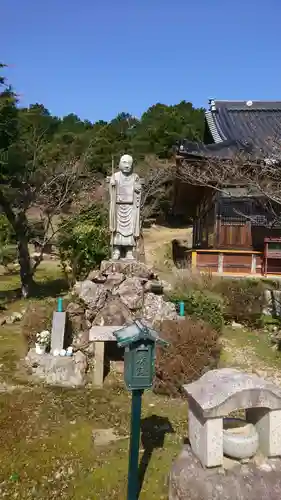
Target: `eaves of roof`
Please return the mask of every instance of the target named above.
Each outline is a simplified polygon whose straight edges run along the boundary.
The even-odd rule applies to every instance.
[[[218,101],[210,100],[210,110],[206,112],[206,125],[209,129],[215,144],[192,143],[183,139],[179,144],[176,151],[179,155],[195,157],[210,157],[224,159],[229,159],[234,157],[239,152],[244,152],[252,155],[256,158],[268,158],[272,156],[276,156],[276,150],[279,154],[280,147],[281,131],[281,101]]]

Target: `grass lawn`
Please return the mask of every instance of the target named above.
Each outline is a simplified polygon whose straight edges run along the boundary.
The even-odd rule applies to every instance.
[[[280,352],[272,349],[272,345],[267,332],[244,329],[238,329],[226,328],[223,335],[226,345],[229,341],[233,348],[237,352],[244,353],[245,363],[245,368],[256,361],[260,364],[272,370],[281,371],[281,359]],[[221,361],[222,365],[228,366],[235,363],[235,353],[225,349],[222,353]],[[238,363],[243,369],[243,360],[241,356],[240,363],[238,357]],[[252,366],[258,370],[259,366]]]
[[[36,499],[77,499],[81,500],[116,499],[124,500],[126,496],[130,415],[130,394],[125,390],[121,376],[110,374],[102,390],[89,388],[70,390],[33,385],[18,364],[24,353],[24,346],[19,323],[0,327],[0,429],[1,435],[0,458],[0,498]],[[187,430],[187,402],[156,396],[147,390],[143,399],[143,418],[147,418],[143,439],[143,448],[140,455],[140,475],[144,476],[140,496],[140,500],[167,499],[167,476],[173,460],[180,450]],[[40,267],[36,278],[40,284],[38,297],[29,300],[43,301],[48,297],[63,293],[65,286],[58,267],[54,266]],[[0,297],[10,311],[20,310],[27,302],[18,298],[16,290],[20,284],[17,275],[0,277]],[[106,429],[113,429],[121,439],[108,443]],[[96,429],[103,438],[103,443],[94,443],[92,434]],[[165,434],[163,443],[158,438]]]

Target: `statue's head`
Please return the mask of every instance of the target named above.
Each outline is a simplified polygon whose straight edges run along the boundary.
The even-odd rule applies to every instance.
[[[131,173],[133,169],[133,160],[132,156],[125,154],[120,158],[119,167],[120,171],[122,171],[122,173],[127,174],[127,175]]]

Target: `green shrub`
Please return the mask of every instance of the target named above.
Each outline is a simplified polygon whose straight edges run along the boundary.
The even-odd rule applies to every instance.
[[[268,315],[262,314],[259,319],[258,323],[258,327],[259,326],[263,328],[268,327],[274,327],[276,326],[280,328],[281,324],[281,318],[279,317],[274,317],[270,315]]]
[[[225,307],[224,315],[227,320],[234,320],[236,321],[254,325],[259,321],[262,314],[264,303],[264,290],[269,287],[261,280],[251,279],[222,279],[215,284],[214,285],[214,291],[224,297]]]
[[[1,265],[7,268],[8,264],[14,262],[17,258],[17,249],[14,243],[16,242],[15,233],[12,227],[7,218],[4,214],[0,214],[0,265]]]
[[[183,301],[185,305],[185,314],[195,318],[200,319],[208,323],[218,331],[221,331],[224,323],[224,319],[223,312],[224,306],[222,298],[220,296],[208,291],[192,290],[187,289],[185,292],[180,291],[180,293],[176,291],[170,296],[170,300],[177,302]]]
[[[65,219],[60,225],[57,242],[61,261],[64,271],[71,277],[71,281],[85,278],[91,270],[98,267],[103,259],[107,258],[109,251],[109,236],[107,220],[107,214],[101,206],[96,204],[69,219]]]
[[[4,266],[6,269],[8,266],[8,264],[10,264],[16,261],[18,255],[17,246],[7,245],[5,246],[0,246],[0,265]]]
[[[0,214],[0,246],[7,246],[11,244],[16,242],[15,233],[12,227],[7,218],[4,214]]]
[[[181,300],[185,301],[187,313],[196,315],[216,326],[216,321],[211,321],[208,317],[209,300],[214,300],[218,305],[214,305],[215,311],[219,308],[225,320],[229,321],[233,320],[255,326],[260,325],[265,302],[264,293],[266,289],[278,289],[281,284],[273,280],[266,280],[249,278],[245,279],[236,278],[231,279],[224,277],[216,277],[207,274],[193,273],[189,271],[183,271],[174,273],[174,298],[179,301]],[[213,305],[209,311],[213,316]],[[209,297],[206,299],[202,298],[202,295]],[[186,301],[186,297],[188,297],[188,304]],[[194,297],[190,299],[190,294]],[[195,310],[194,314],[191,310]]]
[[[160,336],[169,342],[169,347],[157,347],[156,366],[156,373],[153,388],[154,392],[174,396],[178,396],[182,394],[182,386],[199,378],[207,370],[217,368],[221,351],[219,338],[220,334],[209,325],[201,321],[195,321],[190,318],[178,321],[165,320],[160,327]]]

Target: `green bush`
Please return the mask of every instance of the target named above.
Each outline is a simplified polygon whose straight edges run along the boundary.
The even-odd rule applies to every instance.
[[[262,314],[259,319],[258,324],[261,328],[272,328],[276,326],[279,328],[280,328],[281,324],[281,318],[279,317],[274,317],[270,315],[268,315]]]
[[[252,279],[223,279],[214,284],[214,291],[223,297],[225,305],[224,317],[228,320],[233,320],[244,323],[256,325],[259,321],[262,314],[264,303],[264,292],[268,285],[260,280]]]
[[[8,246],[4,246],[0,247],[0,265],[4,266],[6,268],[8,267],[8,263],[9,265],[17,260],[18,253],[17,248],[18,247],[10,245],[6,245]]]
[[[219,315],[222,314],[226,321],[235,321],[248,324],[250,326],[260,326],[262,322],[263,309],[265,305],[264,293],[266,289],[278,289],[281,285],[276,281],[250,278],[242,279],[215,277],[211,275],[186,272],[177,272],[174,277],[174,292],[172,298],[178,301],[182,300],[185,302],[187,314],[191,314],[201,318],[217,327],[221,320],[210,320],[210,316],[216,315],[217,310]]]
[[[16,242],[15,233],[12,227],[7,218],[4,214],[0,214],[0,265],[1,265],[7,268],[8,264],[14,262],[17,258],[17,247],[13,244]]]
[[[6,246],[16,242],[15,233],[12,227],[7,218],[4,214],[0,214],[0,246]]]
[[[100,264],[102,260],[108,257],[109,249],[109,235],[107,219],[107,215],[102,206],[96,204],[72,217],[61,222],[59,229],[57,242],[61,261],[64,270],[68,276],[71,276],[71,281],[78,279],[84,279],[92,269],[97,268]]]
[[[224,318],[223,314],[224,306],[222,298],[210,291],[192,290],[187,289],[185,292],[181,291],[180,293],[174,292],[169,298],[175,302],[183,301],[185,305],[185,314],[194,318],[203,320],[211,325],[216,331],[221,331],[224,323]]]

